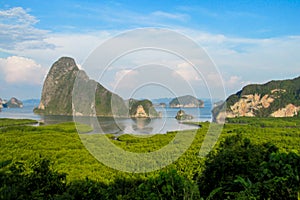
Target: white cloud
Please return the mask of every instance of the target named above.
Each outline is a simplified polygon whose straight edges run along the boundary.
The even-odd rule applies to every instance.
[[[225,83],[227,83],[227,86],[231,87],[237,85],[235,84],[240,84],[241,82],[241,77],[235,76],[230,76],[229,80]]]
[[[173,77],[180,77],[187,81],[199,81],[201,80],[200,76],[196,70],[194,69],[192,65],[186,62],[185,62],[178,64],[176,68],[175,68],[173,73],[172,74]]]
[[[275,79],[280,79],[291,78],[299,76],[300,62],[299,63],[300,41],[300,36],[288,36],[264,38],[253,38],[231,37],[220,34],[213,34],[195,30],[182,29],[181,31],[191,37],[197,43],[205,49],[219,69],[224,79],[230,80],[230,76],[236,76],[241,78],[241,82],[246,83],[250,82],[255,83],[261,83]],[[239,90],[241,86],[236,85],[235,89],[232,84],[227,84],[226,87],[232,86],[230,91],[235,91]]]
[[[221,34],[214,34],[194,29],[188,29],[173,26],[174,30],[187,35],[191,39],[204,48],[219,68],[223,77],[225,86],[230,92],[234,92],[240,89],[242,85],[252,82],[263,82],[273,79],[291,78],[299,75],[300,64],[299,60],[300,44],[300,36],[286,36],[274,38],[253,38],[231,37]],[[89,32],[67,33],[51,33],[47,31],[36,28],[37,19],[33,16],[29,14],[29,11],[19,7],[0,11],[0,46],[4,52],[10,52],[18,57],[13,60],[18,60],[28,64],[28,71],[37,73],[44,66],[50,67],[55,60],[62,56],[72,56],[80,65],[86,59],[93,50],[105,40],[122,31],[123,30],[93,30],[93,32]],[[190,19],[188,15],[158,11],[146,14],[128,11],[123,11],[119,13],[115,13],[114,18],[107,19],[103,19],[105,22],[111,20],[112,24],[123,24],[124,20],[132,25],[140,25],[147,26],[152,25],[157,26],[164,22],[170,25],[170,22],[180,22]],[[190,81],[199,81],[207,79],[213,84],[220,86],[220,81],[213,82],[213,80],[221,80],[217,75],[206,73],[205,68],[205,64],[201,65],[203,69],[203,78],[196,74],[193,68],[184,63],[173,62],[172,57],[164,60],[157,56],[150,57],[151,51],[149,54],[141,55],[135,55],[135,60],[130,57],[123,67],[134,66],[145,63],[152,63],[152,60],[157,61],[164,65],[168,66],[184,79]],[[29,73],[23,72],[25,68],[15,67],[15,74],[20,74],[18,78],[9,77],[7,70],[3,71],[8,82],[25,81],[29,83],[38,83],[41,79],[41,77],[22,78],[23,74],[27,77],[33,76]],[[130,78],[134,80],[134,74],[129,73],[126,69],[110,77],[111,86],[124,75],[128,83]],[[146,40],[155,42],[153,46],[159,45],[160,41],[155,40],[158,37],[151,37],[151,35],[147,35],[140,38],[136,38],[137,42]],[[184,49],[185,45],[176,41],[170,43],[170,48],[180,49]],[[8,59],[1,59],[1,68],[7,65]],[[195,54],[195,50],[190,47],[188,51],[191,56]],[[162,41],[173,40],[168,35],[160,40]],[[105,49],[106,53],[116,51],[113,49]],[[35,60],[33,62],[25,61],[27,57]],[[113,10],[106,10],[110,13]],[[162,52],[158,55],[164,55]],[[14,66],[17,64],[8,64]],[[112,15],[104,15],[107,17]],[[131,63],[129,61],[136,61]]]
[[[185,14],[173,13],[166,12],[160,11],[156,11],[150,14],[153,15],[151,16],[162,18],[172,19],[182,21],[186,21],[189,17],[189,16]]]
[[[23,8],[19,7],[15,7],[7,10],[0,10],[0,16],[8,21],[11,20],[16,24],[18,25],[19,24],[28,25],[37,23],[39,21],[33,16],[28,14]]]
[[[0,59],[0,70],[4,72],[5,80],[7,83],[12,84],[16,84],[20,83],[25,84],[30,84],[34,85],[38,84],[42,84],[43,78],[46,74],[46,70],[43,68],[33,60],[28,58],[20,57],[16,56],[12,56],[5,59],[1,58]]]
[[[47,43],[43,41],[48,31],[35,28],[35,24],[39,21],[33,16],[27,13],[29,12],[20,7],[15,7],[10,9],[4,10],[0,10],[0,45],[4,50],[9,51],[13,51],[17,50],[21,51],[30,48],[36,48],[39,46],[44,49],[45,47],[49,48],[53,48],[53,45]]]
[[[125,70],[120,70],[115,73],[115,75],[114,79],[111,83],[110,85],[112,86],[113,90],[124,89],[130,89],[135,88],[138,80],[138,71],[129,69],[123,69]]]
[[[25,50],[16,52],[17,55],[25,57],[30,57],[35,59],[39,63],[43,66],[50,67],[53,63],[55,61],[59,58],[63,56],[67,56],[71,57],[75,59],[78,64],[83,64],[83,62],[95,48],[111,35],[106,31],[100,31],[98,32],[86,33],[76,34],[78,33],[68,34],[48,34],[46,39],[44,39],[45,43],[52,44],[55,48],[46,48],[42,49],[36,48],[29,48]],[[86,66],[81,66],[84,68]]]

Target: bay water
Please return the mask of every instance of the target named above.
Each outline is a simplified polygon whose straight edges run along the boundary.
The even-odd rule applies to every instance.
[[[132,119],[128,118],[124,119],[108,117],[98,117],[97,123],[103,133],[124,134],[163,134],[170,131],[186,130],[193,129],[197,129],[198,127],[194,125],[185,124],[181,121],[176,120],[175,117],[180,108],[160,107],[156,107],[157,111],[162,113],[162,118],[142,119]],[[38,106],[40,100],[24,100],[23,103],[23,108],[3,108],[0,114],[0,118],[28,119],[32,119],[40,121],[47,125],[48,124],[54,124],[64,122],[70,122],[74,121],[73,116],[56,116],[38,115],[33,113],[33,109]],[[211,115],[212,103],[208,100],[204,100],[205,106],[204,108],[182,108],[186,113],[195,117],[191,121],[196,122],[211,121],[212,117]],[[89,117],[85,117],[85,119],[81,119],[78,121],[86,121],[90,120]]]

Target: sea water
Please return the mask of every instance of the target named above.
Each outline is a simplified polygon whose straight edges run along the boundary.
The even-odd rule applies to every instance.
[[[134,119],[126,118],[126,119],[107,117],[100,117],[96,119],[98,130],[96,130],[103,133],[126,134],[155,134],[159,133],[163,134],[170,131],[186,130],[193,129],[197,129],[197,126],[193,125],[184,124],[184,122],[176,120],[175,117],[180,108],[160,107],[156,107],[157,111],[162,113],[162,118],[138,119]],[[40,121],[47,125],[48,124],[54,124],[64,122],[69,122],[74,121],[73,116],[56,116],[38,115],[33,113],[33,109],[38,106],[39,102],[38,100],[28,100],[23,102],[23,108],[3,108],[0,114],[0,118],[28,119],[32,119]],[[204,108],[182,108],[186,114],[192,115],[194,117],[191,121],[196,122],[211,121],[212,117],[211,115],[212,103],[208,100],[204,100],[205,106]],[[85,118],[78,121],[90,121],[89,117],[82,117]]]

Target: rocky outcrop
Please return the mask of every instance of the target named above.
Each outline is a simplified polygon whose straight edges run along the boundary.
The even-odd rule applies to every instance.
[[[148,118],[149,117],[147,113],[145,111],[142,105],[138,105],[136,112],[134,116],[136,118]]]
[[[178,120],[189,120],[193,119],[193,116],[185,113],[186,112],[180,109],[177,113],[176,117],[174,117]]]
[[[161,117],[161,114],[156,111],[151,101],[146,99],[145,100],[141,100],[129,99],[128,102],[130,116],[133,118],[154,118]]]
[[[66,57],[62,57],[53,64],[45,79],[42,91],[41,100],[38,108],[34,110],[37,114],[38,113],[49,115],[72,115],[72,91],[74,83],[76,76],[79,71],[79,69],[75,63],[74,59]]]
[[[244,116],[251,117],[288,117],[299,116],[300,104],[300,77],[291,80],[273,81],[261,85],[257,84],[249,85],[245,87],[240,91],[228,97],[226,101],[222,104],[215,107],[212,112],[213,113],[214,121],[221,121],[227,118],[240,117]]]
[[[12,97],[9,101],[3,100],[0,98],[0,111],[3,108],[22,108],[23,106],[23,102],[14,97]]]
[[[292,104],[287,104],[289,105],[285,105],[287,106],[276,111],[271,114],[272,117],[290,117],[297,116],[300,110],[300,106],[296,106]]]
[[[62,57],[52,65],[52,66],[46,77],[43,87],[40,104],[34,111],[36,113],[48,115],[80,115],[84,116],[88,115],[107,116],[114,116],[114,114],[120,116],[128,116],[128,110],[122,98],[117,95],[112,93],[94,80],[90,80],[86,73],[78,68],[73,58],[66,57]],[[75,81],[78,85],[75,96],[75,106],[72,102],[73,92]],[[111,105],[113,100],[115,106],[113,109]],[[91,98],[92,95],[95,98]],[[73,107],[76,106],[76,109]]]
[[[268,108],[270,105],[274,100],[275,99],[269,96],[270,95],[265,95],[261,97],[261,95],[257,94],[252,95],[252,94],[248,95],[245,95],[240,98],[234,105],[230,106],[230,110],[227,113],[227,117],[243,116],[247,116],[251,117],[255,116],[255,112],[260,109],[264,108]]]
[[[22,101],[21,101],[14,97],[13,97],[6,103],[8,108],[22,108],[23,106],[23,105]]]
[[[169,104],[170,107],[173,108],[191,108],[200,107],[204,107],[204,102],[201,100],[194,97],[190,95],[186,95],[184,96],[178,97],[171,100]]]
[[[158,114],[153,107],[151,101],[132,101],[130,105],[126,104],[124,100],[119,96],[111,92],[95,81],[90,79],[84,71],[79,69],[73,59],[68,57],[62,57],[54,63],[48,73],[43,86],[40,104],[34,111],[35,113],[49,115],[64,115],[87,116],[119,117],[129,117],[135,115],[139,104],[144,108],[144,115],[142,111],[137,116],[146,116],[148,117],[157,116]],[[140,107],[138,111],[141,111]]]

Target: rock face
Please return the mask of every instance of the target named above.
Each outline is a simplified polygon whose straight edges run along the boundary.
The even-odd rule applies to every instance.
[[[274,100],[274,98],[273,97],[269,97],[269,95],[265,95],[262,97],[258,94],[253,94],[255,95],[249,94],[251,95],[244,95],[240,98],[238,102],[231,106],[230,107],[231,112],[228,112],[228,117],[243,116],[248,116],[252,117],[255,116],[255,112],[259,109],[264,109],[269,107],[270,105]]]
[[[213,112],[214,121],[220,121],[226,118],[238,117],[245,116],[252,117],[256,116],[261,117],[291,117],[299,115],[300,107],[300,77],[290,80],[276,81],[272,81],[262,85],[255,84],[246,86],[239,92],[228,97],[225,103],[222,104],[215,107],[212,112]]]
[[[50,115],[72,115],[72,91],[74,82],[79,69],[76,65],[75,61],[71,58],[66,57],[62,57],[57,61],[53,64],[44,82],[40,103],[37,109],[33,110],[37,113],[40,113]]]
[[[122,117],[128,116],[128,110],[122,98],[117,95],[112,93],[95,81],[89,79],[85,72],[79,69],[75,63],[74,59],[66,57],[62,57],[52,65],[52,66],[46,77],[43,87],[40,104],[34,111],[36,113],[48,115],[73,115],[71,114],[86,116],[86,115],[101,116],[114,116],[116,115]],[[75,100],[76,110],[74,107],[74,103],[72,106],[72,97],[74,85],[76,83],[80,86],[75,95],[76,96]],[[118,105],[112,108],[112,101],[114,102],[113,105]],[[90,98],[93,93],[94,98]]]
[[[23,106],[23,102],[14,97],[13,97],[8,101],[4,100],[0,98],[0,112],[2,108],[22,108]]]
[[[203,101],[196,98],[190,95],[186,95],[184,96],[178,97],[173,99],[170,101],[169,106],[172,108],[191,108],[200,107],[204,107],[204,103]]]
[[[193,116],[191,115],[186,114],[183,110],[180,109],[177,113],[176,117],[174,117],[178,120],[189,120],[193,119]]]
[[[289,105],[285,105],[287,106],[276,111],[271,114],[272,117],[292,117],[298,115],[298,114],[300,110],[300,106],[296,106],[292,104],[287,104]]]
[[[129,99],[128,103],[129,107],[129,112],[131,117],[134,118],[153,118],[160,117],[160,113],[157,112],[154,107],[151,101],[146,99],[145,100],[141,100]]]
[[[136,112],[134,116],[136,118],[145,118],[149,117],[147,113],[145,111],[142,105],[138,105]]]
[[[22,108],[23,106],[23,105],[22,101],[21,101],[14,97],[13,97],[6,103],[8,108]]]

